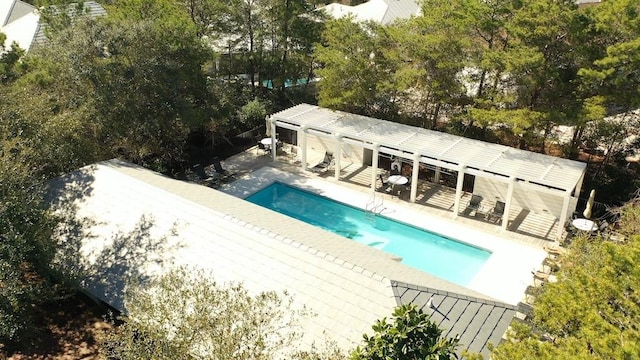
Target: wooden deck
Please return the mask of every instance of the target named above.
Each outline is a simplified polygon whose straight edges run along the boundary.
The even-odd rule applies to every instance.
[[[482,207],[477,210],[467,210],[466,206],[471,198],[471,193],[464,193],[461,200],[460,211],[457,217],[453,213],[455,194],[455,189],[445,185],[419,180],[417,194],[415,203],[409,203],[410,191],[408,187],[403,187],[398,195],[387,192],[378,179],[375,193],[383,197],[384,201],[403,202],[419,211],[425,211],[431,214],[451,219],[496,235],[538,247],[542,247],[556,241],[558,219],[546,214],[534,213],[516,206],[511,208],[507,230],[502,229],[500,223],[490,221],[486,214],[491,211],[495,203],[488,199],[483,200]],[[329,181],[335,182],[334,171],[330,170],[320,175],[302,171],[300,164],[290,153],[279,151],[276,162],[271,161],[270,155],[258,152],[256,148],[252,148],[242,153],[227,159],[224,163],[225,167],[239,174],[248,173],[264,166],[273,166],[286,171],[309,176],[320,176]],[[363,192],[371,192],[372,167],[361,166],[354,164],[342,164],[339,184]]]

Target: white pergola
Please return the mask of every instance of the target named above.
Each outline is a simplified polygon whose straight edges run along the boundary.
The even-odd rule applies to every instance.
[[[562,210],[557,215],[560,225],[566,224],[571,198],[579,196],[587,165],[580,162],[518,149],[369,117],[331,110],[308,104],[301,104],[271,115],[268,119],[271,127],[271,135],[274,141],[277,127],[288,129],[298,132],[298,144],[301,150],[301,165],[304,170],[307,166],[307,136],[311,135],[335,140],[335,178],[339,180],[342,143],[373,150],[372,167],[377,170],[379,154],[384,153],[411,160],[413,164],[412,177],[417,180],[420,163],[434,167],[438,180],[441,169],[454,171],[458,173],[453,213],[457,216],[461,203],[464,174],[487,178],[492,181],[507,184],[507,191],[502,226],[506,229],[515,188],[545,193],[562,198]],[[415,203],[418,182],[412,180],[410,201]],[[375,191],[377,171],[372,171],[371,190]],[[558,226],[558,240],[562,234],[563,226]],[[277,152],[272,152],[273,161]]]

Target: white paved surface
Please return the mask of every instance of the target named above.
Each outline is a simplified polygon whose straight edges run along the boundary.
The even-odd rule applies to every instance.
[[[538,268],[547,254],[541,249],[479,230],[453,220],[431,215],[423,211],[416,211],[402,202],[386,201],[383,206],[387,209],[383,212],[384,216],[438,233],[444,236],[457,239],[466,243],[488,250],[492,253],[488,260],[468,286],[471,290],[510,304],[517,304],[522,298],[526,288],[532,281],[532,270]],[[371,194],[354,190],[328,179],[312,175],[290,173],[266,166],[220,189],[226,193],[243,198],[277,180],[363,209],[373,199]],[[422,284],[418,285],[438,288],[437,284]],[[395,280],[411,282],[410,280],[396,278]],[[381,201],[379,195],[373,195],[378,197],[373,201]]]

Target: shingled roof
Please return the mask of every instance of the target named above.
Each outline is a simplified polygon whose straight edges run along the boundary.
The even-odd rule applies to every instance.
[[[29,4],[19,0],[2,0],[0,6],[0,31],[6,34],[7,38],[4,45],[8,48],[15,41],[22,49],[29,51],[34,45],[46,43],[46,32],[47,24],[41,21],[41,11],[35,7]],[[106,11],[100,4],[95,1],[87,1],[82,3],[81,7],[74,3],[66,5],[65,10],[70,17],[75,18],[81,16],[88,16],[94,18],[100,16],[106,15]],[[54,12],[59,11],[60,7],[52,7]],[[78,14],[78,10],[83,11]]]
[[[454,293],[393,281],[392,286],[399,305],[408,304],[414,304],[426,313],[430,315],[430,319],[436,323],[440,329],[444,329],[444,335],[451,338],[458,337],[460,341],[459,354],[465,349],[475,353],[481,353],[485,358],[489,358],[490,352],[488,348],[489,344],[498,345],[517,311],[516,307],[499,302],[489,301],[480,298],[464,296]]]

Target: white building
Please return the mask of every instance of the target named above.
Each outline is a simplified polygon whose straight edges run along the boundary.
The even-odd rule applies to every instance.
[[[10,48],[13,43],[17,43],[19,47],[27,51],[31,49],[33,45],[44,42],[46,38],[45,30],[46,26],[41,20],[41,16],[37,8],[25,2],[18,0],[2,0],[0,3],[0,31],[6,35],[6,39],[4,45],[6,49]],[[86,1],[83,5],[85,11],[89,16],[94,17],[105,15],[106,11],[101,5],[94,1]],[[71,9],[70,14],[75,13]]]
[[[368,2],[354,6],[345,5],[338,3],[331,3],[322,8],[330,17],[337,18],[352,16],[357,21],[361,22],[368,21],[373,21],[384,25],[388,25],[399,19],[406,19],[412,16],[416,16],[421,14],[421,7],[415,0],[370,0]]]

